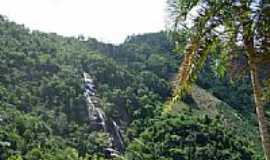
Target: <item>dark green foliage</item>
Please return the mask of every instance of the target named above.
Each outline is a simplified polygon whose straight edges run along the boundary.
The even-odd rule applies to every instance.
[[[200,73],[198,77],[197,84],[211,92],[215,96],[223,101],[227,103],[241,113],[247,116],[252,112],[254,111],[252,98],[252,92],[251,85],[249,80],[250,78],[248,74],[241,75],[237,75],[242,77],[235,80],[232,80],[231,75],[229,75],[229,71],[225,74],[223,78],[221,78],[214,73],[213,69],[209,66],[214,65],[209,62],[208,61],[209,64],[205,66],[201,73]]]
[[[127,150],[126,157],[131,160],[150,160],[154,159],[171,160],[211,160],[251,160],[253,155],[248,148],[248,144],[242,139],[237,138],[237,136],[233,135],[229,130],[222,127],[221,122],[217,119],[211,119],[207,117],[203,118],[197,118],[190,115],[179,114],[177,115],[166,115],[152,121],[147,129],[141,134],[139,138],[134,140]]]

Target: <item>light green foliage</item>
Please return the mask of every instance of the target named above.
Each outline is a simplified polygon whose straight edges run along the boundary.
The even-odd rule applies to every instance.
[[[19,155],[13,155],[15,156],[11,156],[7,159],[10,160],[23,160],[21,156]]]

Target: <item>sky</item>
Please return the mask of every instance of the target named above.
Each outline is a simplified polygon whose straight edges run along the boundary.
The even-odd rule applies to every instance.
[[[37,30],[47,32],[54,32],[61,35],[68,36],[74,36],[83,35],[86,37],[92,37],[104,42],[119,44],[125,40],[126,36],[134,34],[139,34],[151,32],[156,32],[165,29],[166,5],[166,0],[0,0],[0,14],[7,16],[10,20],[24,25],[32,30]]]

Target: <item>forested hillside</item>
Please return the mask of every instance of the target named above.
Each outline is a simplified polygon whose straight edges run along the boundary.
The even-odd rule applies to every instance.
[[[157,159],[168,160],[208,160],[240,160],[263,159],[257,127],[253,112],[250,83],[246,80],[249,76],[235,80],[229,79],[229,73],[225,72],[223,79],[216,75],[212,65],[209,61],[198,78],[197,85],[191,94],[186,96],[183,102],[179,102],[175,105],[177,109],[172,113],[163,112],[167,101],[172,96],[173,82],[183,55],[174,52],[175,45],[169,39],[166,32],[129,36],[125,42],[119,45],[106,44],[91,38],[77,37],[65,37],[52,33],[44,33],[37,31],[31,31],[25,27],[10,21],[1,15],[0,20],[0,160],[44,160],[110,159],[151,160]],[[125,150],[119,151],[111,139],[110,133],[105,130],[95,128],[90,124],[86,98],[84,94],[85,88],[83,77],[84,72],[88,73],[92,78],[96,87],[95,92],[98,103],[96,105],[104,111],[106,121],[114,121],[119,125],[124,141]]]

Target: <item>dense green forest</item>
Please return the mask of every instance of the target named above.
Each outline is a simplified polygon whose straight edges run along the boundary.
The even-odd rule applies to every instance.
[[[164,107],[172,95],[173,83],[183,56],[178,50],[184,49],[188,34],[182,32],[181,42],[176,46],[165,31],[157,33],[130,36],[121,45],[113,45],[100,42],[92,38],[78,37],[65,37],[52,33],[44,33],[37,31],[31,31],[27,28],[10,21],[5,17],[1,15],[0,20],[0,160],[83,160],[94,159],[163,160],[246,160],[264,159],[254,110],[251,85],[248,74],[243,74],[242,78],[232,80],[229,72],[225,71],[222,78],[215,73],[215,64],[209,60],[198,75],[195,86],[190,93],[184,96],[183,101],[177,101],[172,107],[175,112],[164,112]],[[86,99],[84,93],[85,88],[83,78],[84,71],[93,78],[96,89],[97,106],[103,110],[107,122],[113,121],[119,124],[125,147],[121,151],[117,150],[116,144],[112,142],[110,133],[105,130],[98,129],[90,125]],[[108,149],[116,150],[114,154],[108,153]]]

